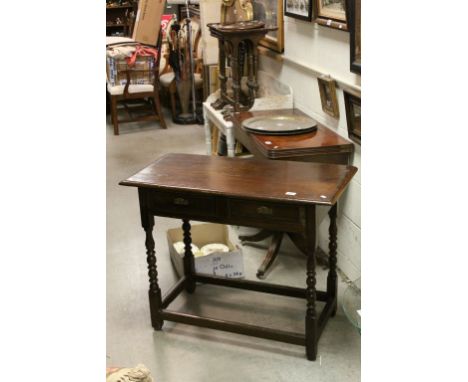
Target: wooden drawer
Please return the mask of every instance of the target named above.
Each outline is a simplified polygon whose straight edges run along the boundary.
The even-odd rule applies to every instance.
[[[154,190],[151,194],[149,200],[151,210],[167,213],[183,214],[201,216],[216,216],[217,212],[217,197],[194,196],[190,194],[177,192],[159,191]]]
[[[242,201],[233,199],[229,201],[229,214],[231,218],[238,219],[244,219],[246,224],[250,219],[253,223],[257,222],[268,221],[279,223],[283,223],[287,225],[297,226],[301,226],[305,225],[304,211],[302,207],[293,205],[279,204],[267,202],[247,201]]]

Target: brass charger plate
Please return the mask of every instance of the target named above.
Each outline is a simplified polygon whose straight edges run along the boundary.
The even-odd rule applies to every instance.
[[[253,20],[249,21],[241,21],[233,23],[227,24],[220,24],[219,29],[222,30],[247,30],[252,29],[263,28],[265,25],[265,23],[261,21],[257,20]]]
[[[286,116],[278,115],[276,116],[261,116],[249,118],[244,121],[242,125],[246,130],[253,133],[269,135],[291,135],[312,132],[317,130],[317,122],[312,118],[301,116]]]

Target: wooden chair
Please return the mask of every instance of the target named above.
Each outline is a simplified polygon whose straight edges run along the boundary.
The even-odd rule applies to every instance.
[[[157,46],[158,53],[157,58],[152,70],[154,80],[152,84],[135,84],[131,83],[136,74],[144,72],[148,73],[150,70],[141,70],[129,68],[124,71],[126,74],[126,85],[116,85],[112,86],[108,81],[107,86],[107,91],[110,99],[111,119],[114,129],[114,134],[119,136],[119,123],[154,120],[158,121],[163,129],[167,128],[161,108],[159,94],[160,87],[159,78],[159,69],[161,46],[161,35],[160,33]],[[118,119],[118,103],[122,103],[128,115],[128,119]],[[133,112],[144,110],[151,112],[141,116],[132,116]],[[135,101],[140,101],[139,104],[135,104]]]
[[[200,20],[196,17],[191,18],[192,32],[192,41],[194,65],[194,74],[195,88],[198,90],[203,89],[203,80],[202,76],[203,70],[203,63],[201,45],[201,35]],[[169,64],[169,52],[165,52],[163,59],[165,61],[163,69],[161,70],[160,79],[161,86],[163,90],[169,92],[172,118],[175,119],[177,115],[177,102],[176,98],[177,90],[175,78],[175,74]],[[168,27],[168,32],[170,29],[170,24]],[[164,45],[168,47],[168,43]]]

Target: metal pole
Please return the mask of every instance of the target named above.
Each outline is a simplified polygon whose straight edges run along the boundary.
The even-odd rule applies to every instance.
[[[192,32],[191,27],[191,22],[189,10],[189,0],[186,0],[187,25],[187,38],[188,42],[189,54],[191,66],[192,91],[192,100],[193,114],[193,118],[196,119],[196,98],[195,84],[194,69],[193,50],[192,52],[191,36]]]

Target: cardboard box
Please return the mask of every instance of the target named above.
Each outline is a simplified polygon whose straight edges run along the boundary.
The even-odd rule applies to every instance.
[[[208,223],[195,225],[191,226],[191,233],[192,243],[201,249],[204,245],[214,243],[222,243],[228,246],[231,251],[222,253],[213,253],[209,255],[195,258],[195,269],[197,273],[221,276],[228,278],[244,278],[244,273],[243,256],[240,248],[233,245],[229,240],[228,229],[226,225]],[[167,230],[167,239],[172,262],[179,276],[184,275],[183,266],[183,255],[178,254],[173,245],[175,243],[183,240],[183,232],[181,228]]]
[[[161,20],[165,5],[165,0],[140,0],[139,3],[132,38],[136,41],[145,44],[156,46],[160,28],[161,26]]]

